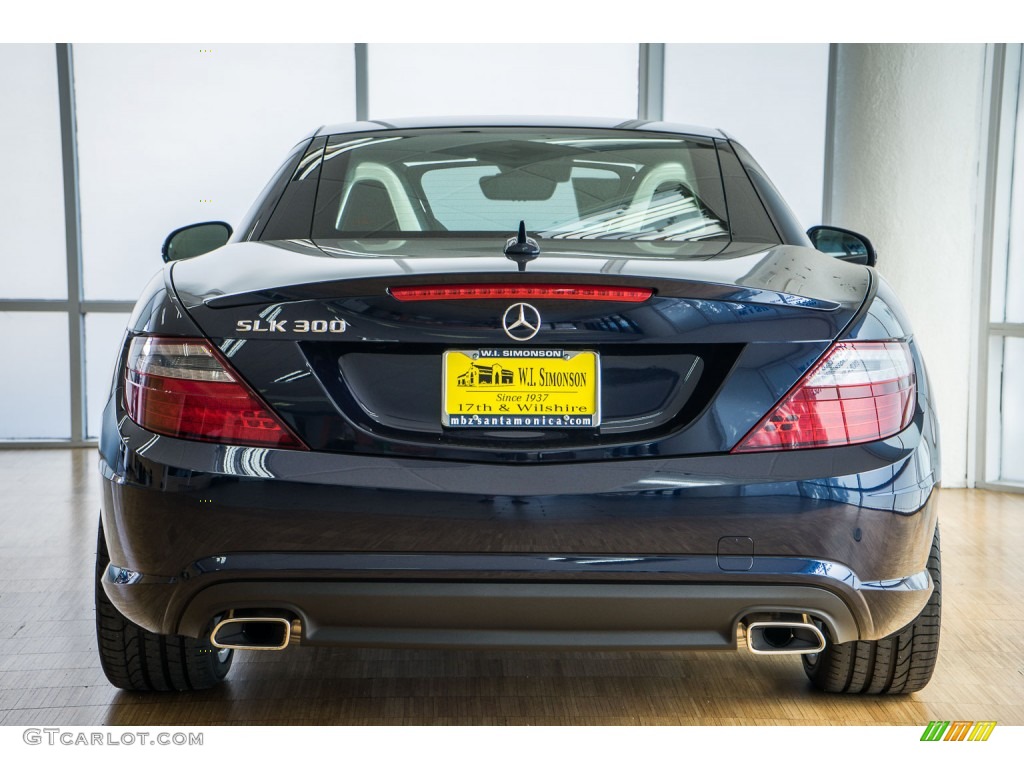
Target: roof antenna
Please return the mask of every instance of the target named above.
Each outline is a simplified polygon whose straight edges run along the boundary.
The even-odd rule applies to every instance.
[[[525,221],[519,222],[518,236],[508,239],[504,250],[506,257],[517,262],[520,272],[525,272],[527,263],[537,258],[541,251],[537,241],[532,238],[527,237]]]

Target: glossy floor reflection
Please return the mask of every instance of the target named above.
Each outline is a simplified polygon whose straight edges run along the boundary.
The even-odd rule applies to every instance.
[[[293,648],[281,653],[240,653],[225,686],[202,694],[136,695],[117,691],[104,680],[95,653],[91,584],[98,506],[95,451],[89,450],[0,451],[0,725],[420,724],[923,724],[932,719],[996,720],[1001,724],[1024,725],[1024,567],[1019,554],[1024,548],[1024,496],[960,490],[943,490],[940,509],[944,553],[944,617],[941,658],[934,679],[923,692],[905,697],[848,697],[811,692],[797,659],[754,657],[747,653],[627,653],[412,651]]]

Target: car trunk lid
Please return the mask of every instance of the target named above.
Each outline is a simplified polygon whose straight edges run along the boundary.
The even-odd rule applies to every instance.
[[[415,241],[244,243],[174,266],[173,282],[191,316],[250,384],[314,450],[429,456],[480,461],[567,461],[643,455],[681,455],[727,451],[803,374],[852,320],[868,292],[871,272],[801,247],[707,242],[664,247],[651,243],[587,243],[587,252],[545,243],[545,253],[523,272],[491,247],[459,238]],[[543,401],[518,402],[497,396],[556,395],[559,389],[533,389],[533,382],[546,375],[555,383],[583,383],[592,418],[579,424],[534,418],[508,424],[493,420],[504,402],[512,416],[546,417]],[[638,289],[652,292],[646,301],[592,300],[561,295],[520,300],[514,289],[526,292],[551,285],[594,290]],[[396,290],[436,287],[499,287],[501,296],[398,300]],[[485,392],[477,424],[458,419],[445,388]],[[506,316],[519,304],[539,313],[535,335],[523,340],[509,332]]]

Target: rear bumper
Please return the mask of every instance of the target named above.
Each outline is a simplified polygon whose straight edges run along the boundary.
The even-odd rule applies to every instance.
[[[639,460],[556,466],[498,466],[416,459],[317,454],[199,444],[154,435],[125,420],[117,444],[103,447],[103,524],[112,563],[103,584],[115,606],[132,621],[159,633],[199,636],[210,631],[212,619],[228,610],[267,609],[290,612],[303,623],[303,642],[314,644],[471,647],[734,648],[738,622],[752,612],[808,613],[824,621],[834,641],[882,638],[913,620],[932,592],[925,566],[937,517],[929,442],[916,433],[865,446],[776,454]],[[837,466],[860,470],[830,477]]]
[[[391,647],[473,647],[722,649],[735,647],[738,624],[746,617],[761,614],[807,614],[823,622],[834,642],[881,637],[899,628],[920,611],[933,589],[927,571],[886,583],[865,583],[840,564],[796,558],[755,558],[751,571],[724,574],[716,557],[580,558],[554,556],[367,556],[262,553],[213,557],[193,566],[187,578],[162,580],[111,566],[104,578],[104,587],[122,613],[156,631],[197,636],[209,633],[213,617],[235,610],[247,615],[287,615],[302,622],[304,644]],[[597,562],[619,567],[591,568]]]

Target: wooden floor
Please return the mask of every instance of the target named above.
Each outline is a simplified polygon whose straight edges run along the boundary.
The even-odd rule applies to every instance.
[[[944,613],[940,662],[931,684],[921,693],[903,697],[851,697],[811,692],[796,657],[755,657],[748,653],[635,653],[404,651],[291,648],[282,653],[239,653],[225,686],[202,694],[137,695],[120,692],[105,682],[95,652],[91,587],[98,505],[97,457],[94,450],[0,451],[0,725],[423,724],[865,724],[922,725],[933,719],[995,720],[1002,724],[1024,725],[1024,496],[960,490],[942,490]]]

